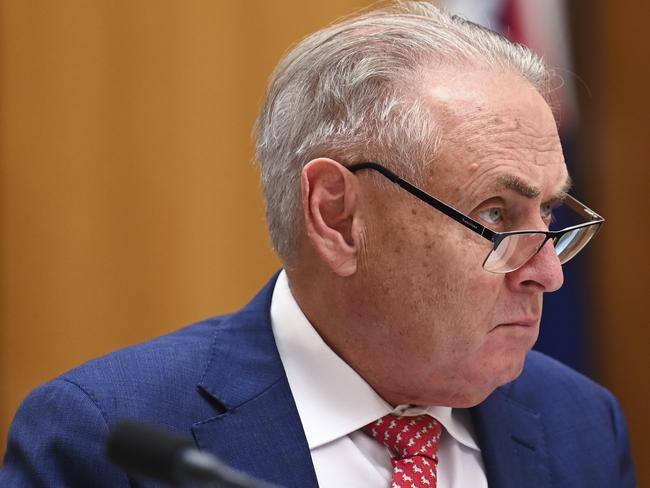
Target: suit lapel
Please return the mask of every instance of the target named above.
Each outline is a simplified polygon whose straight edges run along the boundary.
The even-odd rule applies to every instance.
[[[309,449],[302,426],[277,349],[270,324],[270,302],[277,274],[250,304],[218,326],[213,342],[209,361],[198,388],[224,410],[220,415],[196,422],[191,430],[199,447],[214,453],[227,463],[254,476],[288,487],[318,487]]]
[[[480,405],[472,409],[472,416],[488,479],[488,485],[492,488],[518,488],[524,486],[534,486],[540,488],[551,488],[551,479],[548,455],[541,416],[539,413],[514,399],[511,384],[498,389]]]

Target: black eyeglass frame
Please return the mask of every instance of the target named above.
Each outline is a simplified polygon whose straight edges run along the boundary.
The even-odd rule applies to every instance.
[[[390,170],[377,163],[371,162],[363,162],[347,166],[348,170],[354,173],[360,170],[367,169],[376,171],[411,194],[489,241],[493,243],[493,251],[497,249],[500,243],[508,236],[523,234],[544,234],[545,238],[541,243],[531,258],[540,251],[549,239],[555,244],[565,234],[584,227],[599,226],[590,239],[596,235],[605,219],[570,195],[566,196],[562,203],[589,221],[556,231],[532,230],[523,230],[500,232],[494,231],[482,225],[475,220],[442,201],[436,198],[414,185],[398,176]],[[491,252],[486,258],[483,264],[489,259]]]

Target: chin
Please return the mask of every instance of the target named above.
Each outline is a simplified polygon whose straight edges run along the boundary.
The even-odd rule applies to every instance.
[[[498,387],[511,382],[518,378],[523,371],[528,350],[524,353],[515,354],[511,355],[509,360],[501,366],[501,371],[499,374],[495,374],[494,385],[495,383],[494,390]]]
[[[390,392],[384,392],[383,398],[393,405],[404,404],[447,406],[455,408],[471,408],[481,403],[499,387],[512,381],[519,377],[523,370],[528,349],[516,348],[492,353],[487,360],[475,360],[458,364],[444,376],[437,372],[433,379],[415,384],[404,384]],[[442,385],[438,380],[441,376],[454,379],[450,382]],[[437,385],[433,388],[423,388],[422,384]]]
[[[489,350],[482,351],[482,357],[486,358],[483,362],[483,371],[479,373],[484,377],[486,381],[491,381],[497,387],[515,380],[522,373],[528,353],[530,352],[536,340],[537,336],[533,337],[520,337],[517,341],[505,343],[502,342]]]
[[[450,398],[449,406],[457,408],[471,408],[481,403],[494,392],[497,388],[513,381],[520,376],[523,370],[527,353],[514,356],[512,355],[500,358],[498,364],[487,365],[479,371],[475,371],[473,375],[468,376],[465,388],[460,388],[453,397]]]

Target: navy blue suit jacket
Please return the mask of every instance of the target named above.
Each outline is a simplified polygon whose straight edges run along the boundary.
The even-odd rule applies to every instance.
[[[192,437],[200,448],[215,454],[234,467],[286,487],[309,488],[318,486],[305,436],[271,330],[269,313],[273,279],[249,305],[233,315],[214,318],[152,341],[116,352],[88,363],[34,390],[21,405],[11,428],[4,464],[0,472],[0,487],[128,487],[157,485],[132,478],[106,461],[104,443],[108,431],[120,420],[133,419],[160,425],[166,429]],[[532,351],[520,378],[496,390],[486,401],[471,410],[490,487],[567,487],[636,487],[625,423],[618,403],[608,391],[548,357]]]

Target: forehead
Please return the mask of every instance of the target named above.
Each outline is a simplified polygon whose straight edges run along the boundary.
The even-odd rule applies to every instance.
[[[497,186],[508,180],[516,180],[538,190],[540,194],[560,192],[565,185],[568,177],[554,118],[549,106],[533,86],[518,75],[511,73],[497,73],[490,71],[472,71],[468,72],[444,72],[432,73],[425,79],[424,93],[434,112],[441,120],[443,136],[440,156],[434,164],[433,171],[436,190],[452,196],[460,192],[465,196]]]

